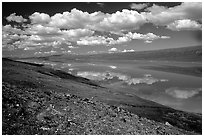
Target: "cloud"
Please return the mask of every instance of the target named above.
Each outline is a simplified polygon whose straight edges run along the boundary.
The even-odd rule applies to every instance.
[[[117,41],[115,42],[120,43],[131,41],[131,39],[129,37],[125,36],[121,37],[119,37]]]
[[[121,52],[134,52],[136,50],[130,49],[125,49]]]
[[[75,8],[70,11],[72,12],[63,12],[62,14],[58,13],[51,17],[51,21],[49,23],[50,26],[59,27],[57,28],[64,29],[72,29],[85,28],[89,29],[93,27],[92,26],[101,21],[102,21],[105,15],[104,13],[100,12],[96,12],[89,14],[88,12],[84,12]]]
[[[79,76],[93,80],[97,80],[101,81],[107,79],[112,79],[112,76],[109,76],[105,74],[107,73],[95,72],[88,72],[84,71],[86,72],[77,72],[78,77]]]
[[[13,27],[10,25],[6,25],[2,27],[2,47],[5,48],[3,49],[8,48],[8,50],[13,50],[17,48],[19,47],[17,46],[15,46],[19,43],[20,45],[20,42],[28,38],[28,37],[23,30]]]
[[[69,50],[66,51],[66,50],[60,52],[58,51],[53,50],[49,51],[43,51],[45,52],[39,51],[37,53],[37,51],[33,54],[36,55],[52,55],[61,53],[65,54],[69,54],[73,53]],[[34,49],[29,49],[33,47],[27,47],[23,50],[32,50]],[[62,66],[65,67],[65,65]],[[68,64],[68,66],[69,66],[69,65]]]
[[[111,37],[96,35],[94,35],[95,31],[87,29],[82,29],[80,28],[76,29],[62,30],[56,27],[48,26],[44,24],[33,24],[23,30],[15,28],[10,25],[3,26],[3,47],[5,47],[10,44],[14,44],[15,48],[25,48],[30,50],[39,49],[45,47],[51,46],[55,48],[60,48],[62,45],[71,48],[78,48],[77,45],[88,45],[92,46],[99,45],[106,45],[106,46],[119,44],[131,41],[133,39],[140,39],[145,41],[146,42],[150,41],[151,42],[156,39],[163,39],[170,38],[167,36],[158,36],[152,33],[144,34],[134,33],[130,32],[126,34],[122,34],[122,36],[117,39],[114,39]],[[71,41],[76,43],[76,45],[71,45]]]
[[[190,19],[185,19],[183,20],[177,20],[172,23],[167,25],[167,28],[174,31],[187,30],[200,30],[202,29],[202,25],[195,21],[189,20]]]
[[[140,84],[146,84],[150,85],[155,83],[158,82],[165,82],[169,80],[163,79],[158,79],[151,77],[145,77],[143,78],[133,78],[127,81],[128,85],[132,85],[133,83],[133,85]]]
[[[116,66],[111,65],[110,67],[109,65],[110,68],[115,69],[118,67]]]
[[[23,30],[15,28],[10,25],[3,26],[3,35],[2,33],[3,39],[3,45],[5,46],[9,44],[13,44],[17,47],[15,48],[20,48],[31,47],[25,49],[34,49],[50,46],[57,48],[61,47],[59,46],[65,45],[70,46],[71,43],[69,42],[75,42],[78,40],[82,37],[91,36],[95,32],[87,29],[75,29],[65,30],[61,30],[58,28],[47,26],[45,26],[41,24],[35,24],[33,25],[32,25],[28,28],[23,31]],[[73,48],[73,47],[74,46],[70,47]]]
[[[72,46],[68,46],[68,48],[73,49],[80,48],[75,46],[70,45]]]
[[[14,14],[10,14],[7,18],[6,17],[7,21],[11,22],[12,21],[19,23],[22,23],[27,21],[27,19],[25,19],[21,16],[17,16],[16,13],[12,13]]]
[[[6,25],[2,27],[2,43],[4,50],[6,49],[11,50],[21,48],[21,49],[30,50],[39,49],[45,47],[51,46],[55,48],[59,48],[62,46],[67,46],[73,45],[73,47],[80,45],[107,45],[107,46],[125,43],[135,39],[140,40],[144,40],[145,43],[151,43],[155,40],[160,39],[167,39],[171,37],[167,36],[159,36],[150,32],[146,34],[135,33],[135,30],[137,30],[146,23],[151,23],[157,26],[164,26],[168,29],[173,31],[192,30],[201,30],[202,26],[202,2],[195,2],[191,3],[187,2],[177,6],[171,7],[167,7],[155,5],[147,8],[144,4],[137,4],[133,3],[132,7],[136,9],[140,9],[145,8],[143,12],[139,13],[135,10],[122,9],[122,11],[118,11],[114,13],[104,13],[100,11],[90,13],[79,10],[75,8],[70,11],[68,11],[61,13],[56,13],[55,15],[51,16],[45,13],[36,12],[32,14],[26,19],[21,16],[14,13],[10,15],[6,18],[9,23],[13,21],[19,23],[18,26],[12,25]],[[106,36],[105,33],[112,34]],[[98,35],[97,32],[101,32]]]
[[[33,35],[47,36],[62,35],[60,34],[61,32],[59,28],[50,27],[48,26],[44,26],[40,24],[37,24],[33,25],[25,31],[28,32],[26,33]]]
[[[45,28],[47,27],[38,27],[39,25],[35,27],[33,25],[32,27],[25,30],[23,30],[13,27],[10,25],[5,25],[7,26],[3,26],[2,32],[3,40],[2,38],[3,45],[6,47],[10,47],[8,46],[12,45],[16,48],[13,49],[24,48],[26,49],[24,50],[33,50],[37,48],[40,48],[44,46],[49,44],[50,41],[50,45],[53,44],[53,46],[57,43],[59,43],[57,38],[55,41],[53,37],[45,37],[41,36],[41,34],[45,34],[48,35],[48,33],[52,33],[54,32],[50,29]],[[36,29],[31,29],[34,28]]]
[[[116,48],[112,48],[107,51],[111,52],[115,52],[119,50]]]
[[[144,9],[144,8],[148,7],[149,4],[145,3],[141,4],[138,4],[132,3],[130,6],[131,9],[140,10]]]
[[[20,29],[13,27],[10,25],[6,25],[2,27],[3,35],[6,34],[4,35],[15,34],[20,34],[18,35],[23,34],[24,34],[24,31]]]
[[[144,40],[146,44],[147,43],[151,43],[153,40],[160,39],[167,39],[171,37],[167,36],[158,36],[152,33],[142,34],[138,33],[134,33],[130,32],[125,35],[126,36],[132,39],[137,39]]]
[[[32,24],[45,24],[50,22],[51,20],[50,16],[48,14],[36,12],[34,13],[30,16],[29,17],[31,21]]]
[[[114,40],[110,38],[106,38],[103,36],[89,36],[91,37],[85,36],[87,37],[79,38],[81,39],[77,41],[77,44],[80,45],[107,45],[109,41],[110,40]]]
[[[98,7],[104,7],[105,4],[100,2],[95,3],[100,6]]]
[[[62,51],[62,53],[67,54],[72,53],[71,50],[66,50],[68,51]]]
[[[63,12],[62,14],[58,13],[51,17],[51,21],[49,22],[49,26],[57,27],[61,29],[68,29],[85,28],[99,31],[103,31],[116,33],[120,33],[121,31],[128,30],[133,30],[137,29],[146,22],[146,20],[144,16],[140,14],[136,11],[124,9],[123,8],[122,12],[118,11],[114,13],[110,14],[107,13],[97,12],[92,13],[84,12],[75,8],[70,11],[72,12]]]
[[[110,14],[106,14],[102,21],[101,21],[93,26],[94,29],[101,31],[105,31],[115,33],[121,33],[122,31],[135,30],[139,29],[142,24],[146,23],[146,17],[140,14],[136,11],[124,9],[123,8],[122,12],[118,11],[116,13]]]
[[[33,22],[46,23],[50,26],[55,27],[62,29],[73,29],[84,28],[93,30],[98,31],[102,31],[114,33],[121,33],[124,31],[130,31],[139,29],[142,25],[149,22],[160,26],[166,26],[171,23],[177,20],[188,19],[196,21],[197,20],[202,20],[202,6],[201,2],[195,2],[191,3],[187,2],[177,6],[169,8],[168,7],[160,6],[154,4],[152,7],[147,7],[145,12],[139,13],[137,11],[133,10],[124,9],[111,14],[100,12],[100,11],[92,13],[84,12],[75,8],[68,12],[58,13],[51,17],[44,13],[39,13],[37,12],[31,15],[30,18]],[[132,8],[139,9],[145,8],[148,4],[136,4],[131,4]]]
[[[61,34],[63,34],[63,37],[68,40],[74,41],[78,40],[83,37],[87,37],[93,35],[94,33],[94,31],[87,29],[72,29],[68,30],[62,30]]]
[[[201,21],[202,19],[202,3],[200,2],[185,2],[180,5],[174,7],[168,8],[163,6],[159,6],[154,4],[153,6],[146,9],[147,12],[142,12],[141,14],[146,17],[147,21],[154,24],[158,26],[167,26],[173,23],[178,20],[184,20],[188,19],[194,21],[198,20]],[[189,29],[188,27],[184,27],[182,28],[187,28],[188,31]],[[186,24],[187,26],[189,25],[187,24]]]
[[[94,50],[95,51],[88,51],[87,54],[97,54],[98,52]]]
[[[144,43],[149,44],[153,42],[149,40],[145,40]]]
[[[143,84],[147,84],[149,85],[153,84],[157,82],[165,82],[169,80],[163,79],[158,79],[151,77],[153,76],[148,75],[147,77],[145,74],[143,78],[131,78],[130,76],[119,73],[109,72],[94,72],[84,71],[80,71],[76,73],[78,74],[76,75],[83,77],[93,80],[103,81],[104,80],[113,80],[111,79],[116,78],[120,81],[124,81],[123,82],[129,85]]]
[[[199,92],[203,91],[202,90],[202,88],[180,88],[175,87],[167,89],[166,88],[165,92],[173,97],[183,99],[187,99],[194,96],[194,95],[199,94]]]
[[[108,46],[111,45],[120,44],[126,42],[131,41],[131,39],[127,37],[120,37],[116,40],[112,39],[114,38],[107,37],[95,35],[93,36],[86,36],[79,39],[81,40],[77,40],[77,45],[92,45],[90,46],[99,45],[104,45]]]
[[[147,43],[151,43],[153,40],[160,39],[167,39],[171,37],[167,36],[158,36],[152,33],[142,34],[138,33],[134,33],[130,32],[126,34],[123,34],[123,36],[119,37],[115,41],[115,39],[109,37],[99,36],[88,36],[80,38],[81,39],[77,41],[78,46],[79,45],[108,45],[106,46],[112,45],[119,44],[131,41],[132,39],[136,39],[143,40]]]

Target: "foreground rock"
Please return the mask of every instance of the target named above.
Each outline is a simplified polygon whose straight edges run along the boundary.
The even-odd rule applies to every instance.
[[[2,133],[12,135],[20,135],[25,134],[29,135],[38,134],[66,134],[83,135],[92,134],[96,135],[117,134],[123,135],[126,134],[152,134],[194,134],[193,132],[189,132],[172,126],[168,123],[164,124],[143,118],[129,112],[121,108],[114,106],[107,105],[104,103],[98,101],[94,101],[91,99],[78,97],[78,96],[69,94],[56,92],[51,90],[44,90],[32,88],[20,88],[15,85],[11,85],[6,82],[2,82],[2,116]]]

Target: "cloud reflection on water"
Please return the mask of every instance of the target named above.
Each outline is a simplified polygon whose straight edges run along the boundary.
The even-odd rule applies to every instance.
[[[194,96],[203,90],[201,89],[203,88],[185,88],[171,87],[173,88],[169,88],[165,90],[165,92],[173,97],[183,99],[187,99]]]
[[[93,80],[103,81],[104,80],[112,80],[113,78],[117,78],[119,80],[123,81],[123,82],[128,84],[128,85],[145,84],[152,84],[158,82],[165,82],[169,80],[165,79],[161,79],[153,78],[150,74],[146,74],[141,78],[133,78],[127,75],[119,73],[111,72],[98,72],[84,71],[81,71],[77,72],[77,75],[83,77]]]

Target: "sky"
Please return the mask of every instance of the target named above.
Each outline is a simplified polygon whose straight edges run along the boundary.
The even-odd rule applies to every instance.
[[[159,2],[155,3],[149,2],[90,2],[38,2],[34,3],[30,2],[2,2],[2,57],[17,57],[44,56],[63,54],[95,54],[106,53],[129,52],[161,49],[194,46],[201,45],[202,41],[202,2],[182,2],[175,3]]]

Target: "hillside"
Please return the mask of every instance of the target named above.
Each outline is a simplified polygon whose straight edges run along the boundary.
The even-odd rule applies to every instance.
[[[151,101],[145,100],[136,96],[132,97],[122,94],[113,94],[118,92],[99,85],[101,84],[84,78],[74,76],[59,70],[55,70],[51,68],[42,65],[30,63],[24,63],[3,58],[2,63],[2,95],[3,101],[2,110],[3,120],[2,124],[3,130],[3,134],[201,134],[202,130],[202,124],[201,115],[176,110],[156,103]]]
[[[20,88],[3,82],[3,125],[3,134],[36,134],[40,135],[51,134],[65,134],[74,134],[72,135],[81,134],[101,134],[121,134],[119,135],[126,134],[169,134],[194,134],[189,132],[179,129],[167,124],[158,123],[154,121],[145,118],[141,118],[124,110],[117,107],[107,105],[103,103],[91,100],[87,98],[81,98],[77,96],[64,93],[57,93],[53,91],[43,91],[38,89],[28,88]]]

